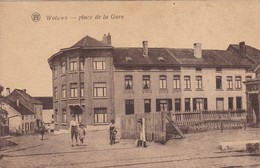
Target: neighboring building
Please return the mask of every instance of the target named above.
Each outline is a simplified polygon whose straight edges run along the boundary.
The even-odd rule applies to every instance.
[[[157,48],[148,48],[148,42],[144,40],[142,48],[115,48],[111,46],[111,37],[109,33],[103,37],[102,42],[87,36],[71,47],[62,49],[57,53],[50,57],[48,61],[52,70],[53,76],[54,118],[57,129],[67,129],[72,114],[75,114],[80,122],[91,124],[99,124],[108,123],[111,119],[115,118],[119,121],[121,116],[130,114],[163,111],[190,111],[213,110],[225,110],[246,109],[246,101],[245,88],[242,81],[255,78],[255,73],[251,70],[254,65],[253,62],[230,49],[226,50],[202,50],[201,43],[195,43],[193,49]]]
[[[42,120],[45,124],[49,124],[53,125],[54,121],[53,105],[53,98],[51,97],[33,97],[36,99],[41,102],[43,106],[42,111]]]
[[[8,119],[8,115],[7,111],[1,108],[1,105],[0,108],[0,137],[3,136],[5,136],[9,134],[9,130]]]
[[[24,134],[36,132],[35,131],[36,127],[35,128],[36,120],[35,113],[28,108],[22,103],[18,100],[15,102],[13,102],[7,99],[0,101],[0,107],[5,110],[6,110],[8,114],[9,128],[9,132],[12,133],[21,134],[26,133]]]
[[[16,102],[18,101],[24,106],[35,114],[36,120],[36,127],[39,127],[41,125],[42,119],[42,103],[39,101],[35,99],[27,93],[26,94],[26,90],[14,89],[12,93],[7,93],[7,99],[11,101],[12,102]],[[10,91],[10,89],[8,88],[6,89]]]

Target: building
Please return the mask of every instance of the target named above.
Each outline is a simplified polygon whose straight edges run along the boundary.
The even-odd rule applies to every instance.
[[[13,102],[5,98],[3,101],[3,98],[0,102],[0,107],[6,111],[7,111],[8,115],[9,131],[10,134],[25,134],[34,133],[36,128],[36,117],[35,113],[28,108],[22,103],[18,100],[15,102]]]
[[[103,36],[101,42],[88,36],[85,37],[71,47],[62,49],[48,59],[53,76],[54,118],[57,129],[67,129],[72,115],[76,115],[77,119],[81,122],[89,124],[100,124],[107,123],[114,118],[119,122],[121,116],[130,114],[163,111],[184,111],[219,110],[225,110],[246,109],[246,101],[245,88],[242,83],[243,81],[255,78],[255,74],[252,70],[254,64],[240,53],[232,50],[231,44],[227,50],[202,50],[202,45],[196,42],[192,49],[160,48],[148,48],[148,41],[143,41],[142,47],[136,48],[114,48],[111,44],[111,34]]]
[[[27,94],[25,89],[22,90],[18,89],[14,89],[12,93],[10,93],[10,88],[7,88],[7,94],[6,96],[9,101],[15,103],[19,102],[19,104],[21,104],[27,108],[25,109],[27,109],[35,114],[36,122],[36,127],[39,127],[42,121],[42,103],[31,96],[28,93]]]
[[[53,104],[53,97],[33,97],[37,100],[41,102],[43,106],[42,111],[42,120],[45,124],[49,124],[51,127],[53,131],[54,129],[54,121]]]

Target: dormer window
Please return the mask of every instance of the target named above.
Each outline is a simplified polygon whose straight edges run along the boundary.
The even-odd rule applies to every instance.
[[[164,62],[165,61],[163,57],[158,57],[157,59],[162,62]]]
[[[125,57],[126,61],[128,62],[133,61],[132,57]]]

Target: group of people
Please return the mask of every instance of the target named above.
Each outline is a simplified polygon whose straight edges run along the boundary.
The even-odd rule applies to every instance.
[[[75,116],[72,116],[72,120],[70,122],[69,131],[71,135],[71,142],[72,142],[71,146],[74,147],[74,139],[77,147],[78,145],[78,139],[80,140],[81,144],[84,144],[84,140],[85,138],[86,132],[84,128],[84,125],[80,123],[80,125],[76,120]],[[112,119],[108,130],[110,134],[110,143],[111,145],[115,143],[115,137],[117,132],[116,128],[115,121]],[[43,122],[41,126],[39,129],[39,131],[41,135],[41,140],[43,140],[46,130],[50,136],[50,125],[47,126],[47,128]]]

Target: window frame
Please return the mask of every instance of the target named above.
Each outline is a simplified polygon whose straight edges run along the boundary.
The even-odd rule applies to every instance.
[[[159,84],[160,90],[164,90],[167,89],[167,76],[165,75],[160,75],[159,78]]]
[[[133,76],[131,75],[125,75],[125,90],[133,90]]]
[[[98,98],[107,97],[107,83],[105,82],[94,82],[93,85],[93,97]]]
[[[76,83],[71,83],[70,86],[70,98],[77,98],[78,96],[78,84]]]
[[[203,85],[202,76],[196,76],[196,89],[198,90],[202,90],[203,89]]]
[[[173,89],[180,89],[181,87],[180,79],[180,75],[174,75],[173,78]]]
[[[188,89],[186,90],[191,89],[191,77],[187,75],[185,75],[184,78],[184,89]]]

